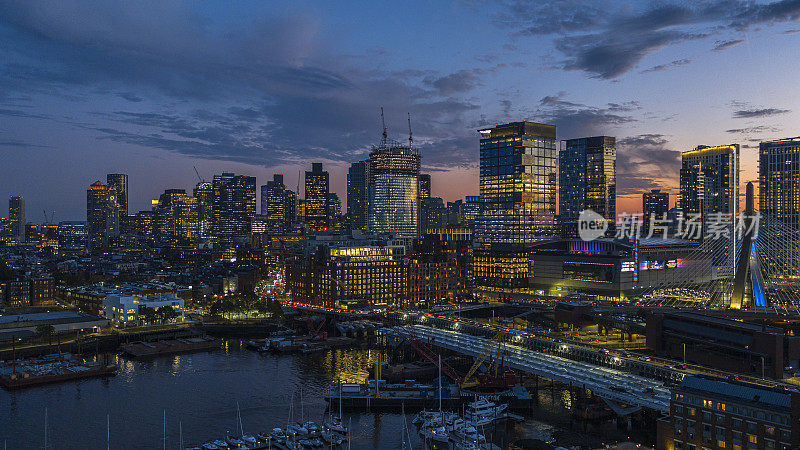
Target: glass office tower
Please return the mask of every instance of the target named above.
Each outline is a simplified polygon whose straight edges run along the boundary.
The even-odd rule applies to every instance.
[[[581,210],[590,209],[605,218],[609,223],[609,231],[613,232],[616,216],[616,157],[615,138],[607,135],[566,140],[559,154],[559,213],[561,221],[566,227],[566,237],[577,237],[577,220]]]
[[[529,244],[555,235],[557,169],[556,126],[527,122],[515,122],[479,130],[482,136],[480,144],[480,194],[482,207],[476,230],[478,242],[492,244]]]
[[[800,234],[800,138],[795,137],[760,143],[759,150],[759,194],[762,219],[761,227],[765,233],[769,233],[769,238],[773,243],[773,260],[769,262],[776,272],[791,278],[800,276],[800,249],[797,244]]]
[[[392,233],[400,237],[412,238],[417,236],[419,221],[419,207],[420,169],[421,155],[417,149],[391,140],[383,139],[380,145],[373,148],[369,161],[368,212],[368,227],[372,233]]]

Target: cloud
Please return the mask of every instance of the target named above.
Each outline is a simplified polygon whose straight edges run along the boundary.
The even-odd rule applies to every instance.
[[[731,129],[726,130],[727,133],[736,134],[743,134],[764,133],[768,132],[775,133],[781,131],[780,128],[763,125],[752,126],[743,128]]]
[[[675,67],[677,67],[689,64],[692,61],[688,59],[679,59],[666,64],[662,64],[654,66],[648,69],[641,71],[642,74],[655,72],[662,71]]]
[[[733,116],[735,118],[755,118],[766,117],[783,114],[791,112],[791,110],[774,108],[756,108],[754,109],[747,109],[734,111]]]
[[[130,92],[123,92],[115,94],[119,97],[122,98],[131,102],[135,102],[137,103],[142,101],[144,100],[140,97]]]
[[[47,148],[51,147],[47,145],[41,145],[35,144],[20,140],[14,139],[6,139],[4,140],[0,139],[0,147],[5,147],[28,148]]]
[[[659,134],[642,134],[627,137],[617,140],[617,188],[618,196],[638,195],[650,189],[673,185],[678,176],[680,168],[680,151],[669,149],[666,136]]]
[[[478,83],[478,77],[475,70],[460,70],[460,71],[441,77],[435,79],[431,78],[426,79],[426,83],[437,89],[441,95],[450,95],[464,92],[472,90]]]
[[[765,3],[757,3],[746,0],[715,0],[694,3],[662,2],[644,2],[633,4],[599,0],[555,1],[529,2],[521,0],[509,0],[501,3],[500,12],[496,13],[493,21],[499,28],[512,30],[509,35],[515,42],[536,36],[538,45],[541,36],[550,35],[554,37],[555,49],[565,57],[560,64],[561,69],[583,71],[595,78],[608,79],[619,78],[634,68],[647,56],[665,47],[687,41],[701,39],[728,31],[743,31],[755,25],[794,21],[800,18],[800,0],[782,0]],[[735,45],[736,41],[718,42],[717,51]]]
[[[563,92],[541,98],[537,109],[530,111],[525,111],[529,116],[540,122],[556,125],[558,135],[567,139],[596,134],[612,134],[613,128],[637,121],[632,113],[640,108],[637,102],[609,103],[603,106],[592,106],[566,100],[567,92]]]
[[[716,45],[711,51],[719,52],[724,50],[738,45],[744,42],[744,40],[739,39],[737,40],[718,41]]]
[[[52,96],[55,92],[72,102],[89,100],[98,105],[110,96],[127,101],[125,109],[97,111],[90,116],[96,123],[82,125],[103,139],[162,149],[179,154],[269,166],[310,158],[324,158],[345,161],[365,153],[380,139],[379,106],[385,105],[391,133],[406,134],[406,113],[412,113],[415,139],[427,145],[424,161],[449,161],[456,166],[469,160],[451,144],[474,133],[466,126],[480,107],[471,99],[463,97],[480,84],[480,75],[494,69],[475,68],[444,74],[421,70],[397,72],[376,69],[375,59],[385,57],[385,50],[371,48],[364,57],[345,55],[337,48],[337,37],[323,32],[318,19],[306,14],[264,16],[262,9],[236,28],[236,33],[221,32],[195,3],[153,2],[142,4],[31,0],[23,3],[0,4],[0,42],[8,42],[0,69],[0,86],[6,91]],[[36,116],[21,110],[3,109],[0,115]]]

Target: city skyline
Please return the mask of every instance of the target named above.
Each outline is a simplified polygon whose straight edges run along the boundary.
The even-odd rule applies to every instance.
[[[130,211],[142,210],[165,189],[190,189],[197,182],[192,165],[208,180],[213,173],[234,172],[256,176],[261,184],[280,172],[291,189],[309,159],[320,160],[331,173],[331,190],[344,199],[348,164],[365,158],[380,131],[379,106],[385,105],[390,138],[405,138],[407,112],[413,114],[415,143],[424,154],[422,171],[434,174],[433,195],[449,201],[478,193],[478,128],[522,119],[558,126],[558,140],[603,134],[617,137],[619,166],[618,211],[639,211],[641,194],[655,188],[670,192],[674,204],[681,153],[701,145],[741,144],[743,183],[757,179],[757,142],[797,135],[790,125],[797,119],[790,53],[797,45],[800,7],[789,1],[751,3],[733,1],[698,5],[590,3],[525,5],[515,3],[418,5],[405,8],[348,5],[332,10],[323,3],[270,8],[247,2],[229,10],[220,4],[159,4],[151,9],[112,4],[97,7],[39,2],[3,6],[0,33],[4,38],[0,62],[10,69],[2,74],[0,152],[7,163],[0,170],[2,196],[24,195],[31,211],[56,211],[56,221],[82,218],[82,187],[112,172],[130,175]],[[340,25],[361,17],[360,27],[343,33]],[[111,18],[125,14],[126,26],[115,27]],[[65,21],[66,12],[85,18],[74,23]],[[229,67],[229,76],[221,75],[211,67]],[[624,31],[627,41],[619,42],[614,30]],[[42,180],[32,191],[30,177]],[[732,67],[729,75],[717,67]],[[779,59],[781,70],[772,69]]]

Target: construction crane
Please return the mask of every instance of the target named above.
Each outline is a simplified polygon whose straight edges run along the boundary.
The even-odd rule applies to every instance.
[[[200,176],[198,171],[196,167],[197,166],[193,166],[193,168],[197,176],[201,183],[205,182],[205,179],[204,179]]]
[[[54,219],[54,217],[55,211],[52,211],[52,213],[48,219],[48,216],[45,209],[43,209],[44,221],[44,225],[48,225],[52,223]]]
[[[409,148],[410,150],[413,146],[413,137],[411,125],[411,120],[410,111],[408,114],[408,120],[409,136],[408,140],[409,144]]]
[[[486,343],[479,354],[476,358],[474,363],[462,380],[461,385],[462,388],[466,388],[478,386],[480,383],[474,376],[480,367],[491,354],[494,346],[496,345],[498,350],[498,360],[501,346],[502,348],[502,341],[505,334],[505,331],[500,331],[490,340]]]
[[[309,316],[306,320],[309,331],[310,336],[312,341],[323,341],[327,339],[327,332],[322,330],[326,322],[325,318],[316,326],[314,318]]]
[[[386,143],[388,138],[387,129],[385,122],[384,115],[384,110],[382,106],[381,108],[381,112],[382,130],[383,128],[382,135],[382,143]]]
[[[409,328],[402,329],[398,328],[397,330],[400,334],[422,358],[439,367],[440,360],[437,354],[432,351],[429,347],[425,345],[415,333]],[[461,378],[458,372],[444,361],[441,361],[441,369],[444,374],[453,381],[458,382]]]

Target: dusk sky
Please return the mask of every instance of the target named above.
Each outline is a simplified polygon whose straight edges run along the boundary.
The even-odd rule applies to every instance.
[[[26,0],[0,4],[0,195],[24,195],[29,222],[42,222],[42,209],[55,212],[55,220],[85,220],[86,187],[111,172],[129,173],[130,212],[149,208],[151,200],[169,187],[190,190],[198,181],[192,166],[207,180],[223,170],[253,175],[261,186],[278,171],[294,189],[299,171],[310,170],[311,161],[322,161],[331,173],[331,184],[344,203],[347,164],[366,157],[370,146],[380,139],[380,106],[385,108],[390,137],[407,140],[407,113],[411,112],[415,143],[423,150],[423,169],[433,175],[433,194],[449,201],[478,193],[478,128],[497,123],[525,120],[556,124],[559,140],[601,134],[618,137],[618,212],[641,210],[641,193],[654,187],[676,192],[680,153],[698,146],[740,143],[742,147],[743,182],[757,179],[757,141],[799,135],[800,0],[758,1],[721,0],[674,2],[603,1],[325,2],[110,2]]]

